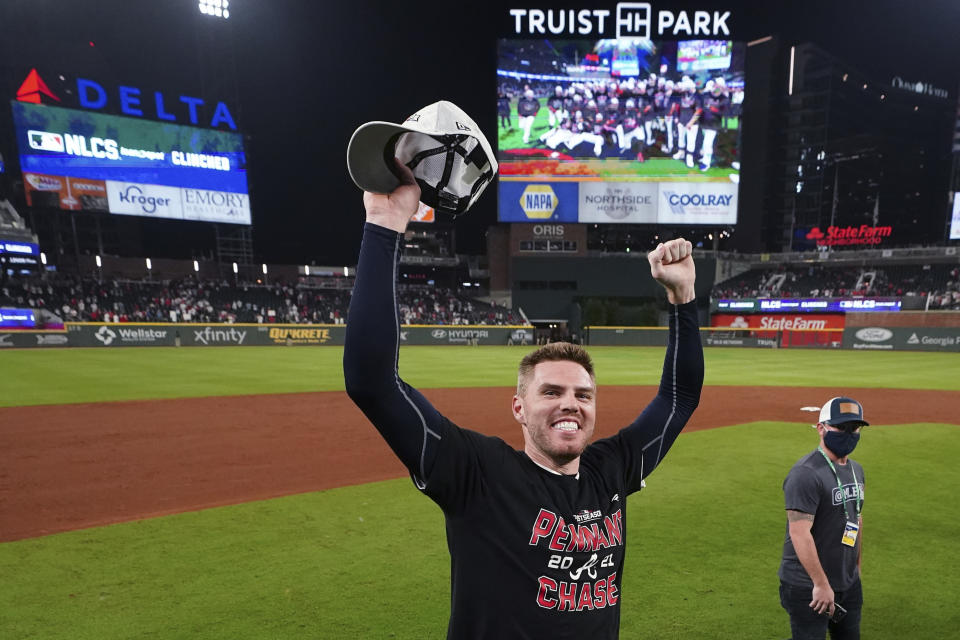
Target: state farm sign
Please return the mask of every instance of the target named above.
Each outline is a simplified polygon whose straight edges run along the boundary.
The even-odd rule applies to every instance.
[[[840,315],[816,314],[790,314],[746,314],[742,315],[726,314],[716,314],[711,319],[711,327],[724,327],[762,331],[793,330],[803,330],[812,331],[830,329],[842,329],[844,325],[844,317]]]
[[[826,234],[818,227],[812,228],[806,235],[807,240],[814,240],[818,246],[880,245],[883,239],[892,236],[892,226],[872,226],[864,224],[859,227],[847,226],[849,227],[828,226]]]

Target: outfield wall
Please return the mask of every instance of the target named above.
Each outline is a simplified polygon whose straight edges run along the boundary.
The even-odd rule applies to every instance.
[[[293,346],[344,345],[346,325],[228,324],[119,323],[67,323],[64,331],[23,330],[0,332],[0,348],[74,347],[187,346]],[[401,343],[409,345],[486,345],[533,344],[534,332],[532,326],[444,325],[406,325],[401,327]]]
[[[6,348],[18,348],[162,346],[293,346],[344,345],[346,325],[177,324],[169,323],[67,323],[65,331],[23,330],[0,332],[0,351]],[[703,346],[774,348],[839,348],[855,350],[895,350],[960,352],[960,322],[951,327],[943,315],[937,322],[940,326],[920,326],[919,321],[907,326],[882,326],[879,322],[821,330],[787,329],[783,330],[719,327],[702,327],[701,332]],[[532,345],[534,340],[533,326],[448,325],[403,325],[401,329],[401,343],[407,345]],[[584,332],[585,344],[592,346],[666,346],[667,327],[586,327]],[[879,320],[876,314],[871,314],[870,320]],[[954,314],[953,320],[960,320],[960,314]]]

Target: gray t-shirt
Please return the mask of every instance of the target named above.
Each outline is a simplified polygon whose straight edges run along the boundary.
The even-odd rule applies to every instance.
[[[854,548],[841,543],[849,513],[850,521],[857,523],[857,496],[859,492],[862,510],[864,474],[861,465],[850,458],[845,466],[834,462],[836,476],[821,451],[815,450],[799,460],[789,472],[783,484],[786,509],[799,511],[815,516],[811,530],[821,565],[834,591],[843,591],[855,583],[859,576],[857,558],[861,542],[858,534]],[[780,568],[778,574],[782,581],[792,585],[812,587],[812,581],[797,556],[790,537],[788,523]],[[841,499],[837,480],[838,476],[844,493]]]

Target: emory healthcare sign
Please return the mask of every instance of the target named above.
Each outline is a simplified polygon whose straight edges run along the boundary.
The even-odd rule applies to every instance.
[[[730,30],[727,21],[730,17],[730,11],[682,11],[658,10],[654,21],[654,12],[650,3],[634,2],[617,3],[615,13],[605,9],[508,9],[513,25],[513,33],[519,35],[547,34],[595,37],[604,37],[612,24],[616,27],[615,38],[651,39],[655,37],[730,36]]]

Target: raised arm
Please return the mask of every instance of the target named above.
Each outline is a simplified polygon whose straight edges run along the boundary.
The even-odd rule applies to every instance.
[[[660,245],[648,255],[652,276],[666,288],[670,309],[668,343],[658,393],[635,421],[617,435],[627,441],[623,449],[626,456],[627,484],[631,490],[639,489],[641,480],[651,473],[664,457],[698,405],[704,376],[704,363],[694,291],[695,275],[691,243],[680,238]]]
[[[400,338],[400,327],[396,297],[396,275],[404,229],[417,210],[420,191],[409,169],[397,162],[398,171],[404,176],[401,184],[390,194],[364,193],[366,221],[346,330],[343,364],[346,392],[373,424],[420,485],[424,484],[432,468],[437,444],[440,438],[441,416],[421,394],[400,379],[397,368]]]

